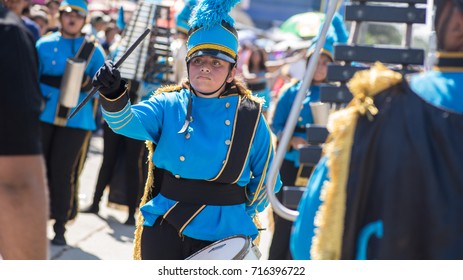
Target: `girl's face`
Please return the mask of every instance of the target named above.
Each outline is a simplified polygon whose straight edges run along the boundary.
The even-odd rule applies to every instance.
[[[315,71],[313,79],[314,83],[319,83],[324,82],[327,76],[327,67],[330,62],[331,64],[331,60],[327,55],[323,54],[322,53],[318,61],[317,67]]]
[[[62,28],[61,32],[67,37],[75,37],[80,36],[81,30],[83,27],[85,23],[85,16],[77,11],[73,10],[69,12],[62,11],[64,12],[61,12],[61,24]]]
[[[214,57],[205,55],[206,56],[193,57],[189,63],[189,80],[191,85],[199,96],[210,98],[219,96],[225,88],[226,83],[230,83],[233,79],[236,73],[236,68],[230,69],[230,63]],[[212,93],[210,92],[215,92],[211,95],[201,94],[204,93]]]

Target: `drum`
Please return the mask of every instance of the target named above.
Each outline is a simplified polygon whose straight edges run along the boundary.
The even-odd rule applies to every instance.
[[[254,246],[250,237],[247,237],[243,235],[236,235],[218,241],[208,246],[188,257],[186,260],[259,260],[261,254],[257,246]]]

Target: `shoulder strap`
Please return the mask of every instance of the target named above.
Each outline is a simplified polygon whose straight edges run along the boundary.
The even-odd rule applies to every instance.
[[[76,55],[77,58],[80,58],[85,60],[88,62],[93,54],[96,47],[96,43],[97,43],[94,38],[89,38],[85,37],[83,42]]]
[[[217,176],[211,180],[227,183],[236,183],[240,176],[244,168],[244,166],[250,150],[251,144],[254,138],[255,132],[261,113],[262,107],[260,103],[250,100],[249,98],[240,96],[240,102],[237,114],[235,125],[233,129],[232,138],[229,151],[224,166]]]

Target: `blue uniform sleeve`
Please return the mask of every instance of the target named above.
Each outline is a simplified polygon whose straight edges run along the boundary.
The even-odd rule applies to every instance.
[[[275,108],[271,126],[273,133],[279,137],[283,130],[287,119],[289,115],[293,101],[294,101],[294,97],[292,93],[292,87],[290,87],[281,94]]]
[[[297,260],[306,260],[310,259],[310,251],[315,230],[314,219],[315,221],[315,216],[321,204],[320,195],[323,184],[328,180],[328,169],[326,165],[327,158],[323,157],[314,170],[310,178],[306,189],[302,197],[298,207],[299,214],[293,225],[290,238],[290,248],[293,258]]]
[[[106,110],[102,109],[103,116],[112,130],[116,133],[139,140],[148,140],[156,143],[158,142],[162,127],[164,115],[164,95],[161,94],[147,101],[141,102],[135,105],[131,105],[130,100],[122,110],[115,112],[110,112]],[[144,120],[150,120],[148,121],[142,121]]]
[[[270,128],[262,115],[261,115],[253,143],[251,149],[251,157],[250,162],[252,174],[252,178],[247,186],[247,192],[248,202],[246,205],[246,211],[250,217],[254,217],[258,212],[262,212],[269,204],[266,187],[274,187],[272,186],[267,186],[267,175],[274,156],[274,150]],[[278,192],[282,185],[279,174],[278,174],[273,192]]]

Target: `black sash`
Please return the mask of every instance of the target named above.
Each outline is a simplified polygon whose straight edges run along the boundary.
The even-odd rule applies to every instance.
[[[76,58],[82,59],[88,62],[93,54],[96,46],[94,40],[89,40],[85,38],[77,54],[76,53]],[[65,126],[71,109],[63,106],[59,103],[56,113],[55,120],[55,124],[57,124]],[[62,76],[44,76],[39,80],[42,82],[50,85],[59,89],[61,85]],[[53,84],[46,83],[48,82]],[[56,83],[59,82],[59,84]]]
[[[248,149],[252,143],[259,118],[261,110],[261,105],[246,98],[242,98],[238,110],[236,124],[233,130],[232,142],[229,151],[228,160],[217,177],[212,179],[219,182],[232,183],[236,182],[239,178],[244,167],[245,162],[248,155]],[[239,128],[239,133],[236,132]]]
[[[156,168],[155,176],[160,175],[162,179],[160,193],[164,196],[173,200],[189,203],[213,205],[232,205],[244,203],[246,199],[244,188],[234,184],[221,183],[216,181],[211,181],[188,179],[177,178],[170,172],[160,168]]]

